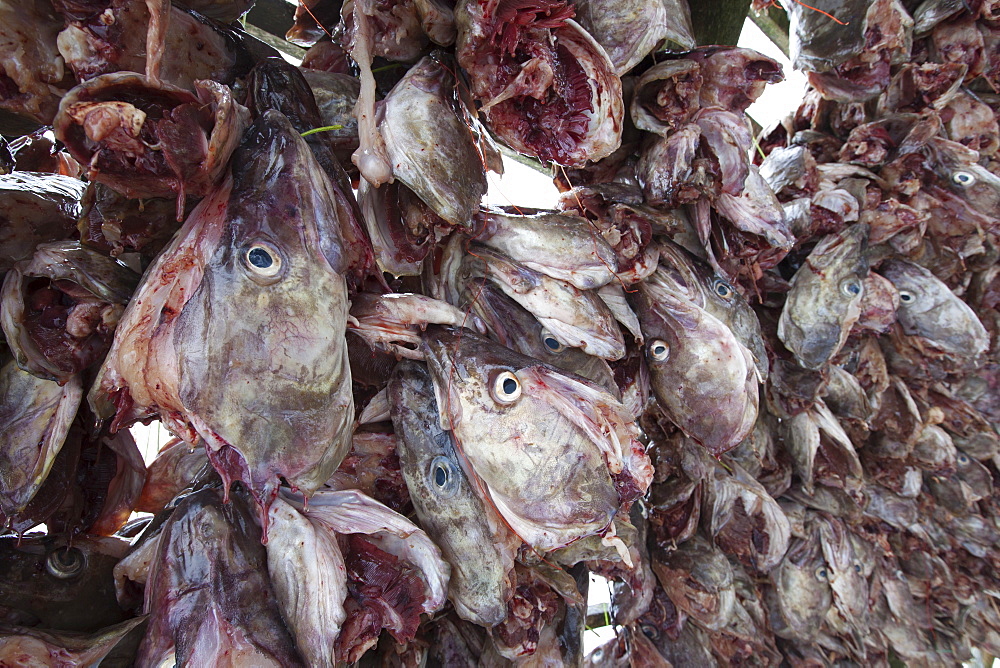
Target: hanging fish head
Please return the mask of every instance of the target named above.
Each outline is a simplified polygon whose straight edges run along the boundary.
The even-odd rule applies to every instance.
[[[892,259],[883,263],[879,269],[880,273],[891,282],[899,294],[898,323],[903,333],[909,336],[917,336],[930,341],[945,354],[965,358],[973,358],[985,352],[989,346],[989,338],[985,328],[971,307],[949,289],[947,285],[923,267],[903,260]]]
[[[688,435],[717,456],[736,446],[752,429],[757,416],[759,376],[751,353],[724,323],[688,298],[695,290],[690,286],[686,289],[664,272],[659,270],[639,286],[633,298],[643,331],[646,360],[649,365],[651,385],[665,415]]]
[[[556,549],[582,537],[607,532],[617,511],[644,493],[652,479],[652,468],[640,442],[633,419],[621,403],[603,389],[582,378],[517,353],[464,330],[429,328],[423,345],[435,387],[443,427],[452,430],[463,466],[481,495],[494,506],[517,535],[539,550]]]
[[[790,290],[778,324],[778,336],[802,366],[811,369],[819,369],[840,350],[860,315],[860,304],[864,289],[864,281],[868,273],[868,261],[865,255],[868,236],[868,225],[857,224],[837,234],[826,237],[816,246],[793,277]]]
[[[176,352],[178,391],[185,417],[206,442],[212,462],[227,480],[242,478],[265,506],[283,478],[308,495],[328,479],[349,449],[353,402],[345,336],[348,305],[337,205],[330,182],[305,143],[282,113],[267,111],[253,124],[234,156],[231,194],[219,213],[223,228],[216,248],[208,254],[203,278],[176,319],[172,344]]]

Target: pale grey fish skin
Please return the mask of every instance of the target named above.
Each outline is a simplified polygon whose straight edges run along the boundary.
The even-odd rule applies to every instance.
[[[869,587],[861,557],[857,554],[847,526],[838,518],[817,516],[816,521],[823,555],[828,567],[829,581],[833,596],[833,608],[837,610],[848,625],[860,629],[867,629],[869,608],[868,603]]]
[[[451,429],[467,475],[521,539],[540,550],[554,550],[586,536],[605,533],[621,505],[644,493],[652,479],[652,469],[631,415],[617,399],[592,382],[526,357],[467,331],[430,327],[423,344],[441,412],[442,427]]]
[[[477,215],[476,241],[485,244],[530,269],[569,283],[582,290],[591,290],[607,284],[614,280],[617,269],[617,258],[614,250],[599,232],[598,228],[585,218],[571,213],[543,212],[527,215],[514,215],[485,209]]]
[[[30,259],[39,243],[49,242],[78,237],[76,222],[82,212],[80,203],[87,185],[78,179],[61,175],[30,172],[13,172],[0,175],[0,276],[10,270],[16,262]]]
[[[1000,177],[979,164],[980,154],[958,142],[947,140],[940,137],[931,137],[924,150],[936,175],[940,177],[937,187],[943,187],[965,201],[969,206],[985,216],[994,218],[1000,205]]]
[[[758,413],[758,375],[752,354],[736,337],[727,325],[685,297],[685,290],[665,272],[659,270],[638,286],[633,296],[645,339],[645,355],[649,368],[651,384],[665,415],[688,435],[717,456],[738,445],[752,429]]]
[[[793,538],[783,559],[769,574],[771,587],[768,591],[768,597],[772,627],[778,637],[808,641],[815,637],[832,603],[832,594],[829,583],[829,572],[824,560],[817,530],[812,530],[804,537]]]
[[[600,385],[613,395],[621,396],[612,371],[604,359],[585,353],[579,348],[565,346],[547,331],[532,314],[523,308],[487,279],[478,279],[466,285],[463,300],[471,304],[474,312],[485,322],[493,337],[502,344],[520,353],[584,377]]]
[[[0,512],[7,517],[13,517],[24,510],[44,482],[69,433],[83,395],[81,375],[73,376],[62,386],[53,381],[42,379],[19,368],[0,346],[0,362],[5,362],[0,369],[0,475]]]
[[[503,621],[507,613],[506,602],[510,595],[514,554],[520,541],[509,532],[495,514],[476,493],[463,471],[461,462],[449,432],[442,429],[431,377],[425,366],[405,360],[396,366],[389,387],[393,423],[398,437],[397,448],[401,470],[421,526],[441,549],[445,559],[452,567],[449,585],[449,598],[462,619],[487,627]]]
[[[902,260],[892,259],[883,263],[877,271],[891,281],[900,294],[897,322],[906,336],[922,337],[946,354],[964,360],[972,360],[986,352],[989,346],[989,337],[984,326],[972,309],[928,270],[918,265]]]
[[[624,338],[611,310],[595,291],[582,291],[571,284],[531,270],[503,254],[476,243],[463,263],[463,273],[466,278],[489,278],[509,296],[534,315],[545,328],[563,345],[582,348],[584,352],[609,360],[621,359],[625,354]]]
[[[387,95],[381,107],[379,128],[385,143],[394,176],[412,190],[445,221],[459,227],[468,227],[488,186],[484,166],[471,130],[453,108],[454,78],[446,67],[430,55],[415,64]]]
[[[764,344],[759,319],[746,300],[733,285],[714,272],[709,265],[678,245],[664,240],[658,244],[660,256],[660,264],[669,266],[681,273],[683,280],[693,288],[691,294],[696,304],[727,325],[736,337],[752,355],[761,381],[766,381],[769,368],[767,354]]]
[[[668,136],[645,140],[636,168],[636,174],[647,203],[674,208],[697,199],[708,186],[703,174],[695,168],[694,162],[702,135],[701,129],[694,123],[687,123]]]
[[[791,280],[791,287],[778,323],[778,336],[804,368],[819,369],[831,359],[845,343],[852,327],[860,315],[860,302],[864,289],[864,280],[868,273],[868,262],[865,254],[869,226],[857,223],[838,234],[826,237],[816,246]]]
[[[347,568],[335,533],[315,523],[279,495],[269,508],[269,533],[267,547],[267,569],[281,615],[295,640],[297,648],[308,665],[315,668],[333,668],[336,664],[334,646],[348,615],[343,604],[348,596]]]

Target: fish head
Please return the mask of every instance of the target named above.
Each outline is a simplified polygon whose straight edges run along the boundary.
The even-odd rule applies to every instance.
[[[275,492],[281,477],[308,494],[316,489],[332,474],[349,448],[353,403],[345,333],[348,305],[339,222],[341,216],[329,180],[288,120],[278,112],[268,111],[257,120],[234,155],[232,183],[228,201],[219,207],[211,224],[223,226],[216,248],[209,250],[203,278],[178,315],[171,343],[177,357],[179,392],[186,416],[208,445],[214,463],[228,479],[243,478],[259,500]],[[220,452],[230,446],[239,456]]]
[[[0,593],[3,597],[3,607],[26,616],[21,623],[70,631],[90,632],[121,621],[131,615],[120,607],[116,598],[113,570],[128,549],[128,543],[122,539],[79,536],[71,538],[49,535],[23,538],[7,536],[0,539]]]
[[[826,237],[816,246],[791,280],[791,286],[778,325],[778,336],[803,367],[817,370],[839,351],[845,342],[852,327],[860,315],[860,302],[864,292],[864,281],[868,272],[868,261],[865,255],[868,235],[868,225],[858,223],[837,234]]]
[[[522,307],[487,279],[477,279],[466,286],[466,296],[472,303],[474,311],[482,318],[497,340],[520,353],[533,357],[545,363],[585,377],[601,385],[613,393],[618,393],[611,370],[606,361],[601,358],[588,354],[578,347],[564,345],[528,311]]]
[[[929,159],[930,165],[943,187],[964,201],[975,210],[987,216],[994,217],[1000,205],[1000,178],[977,162],[980,157],[978,153],[962,144],[938,137],[932,137],[926,149]]]
[[[891,281],[899,293],[899,305],[897,320],[904,334],[928,339],[947,354],[974,357],[986,351],[989,344],[989,338],[982,323],[971,308],[949,289],[947,285],[923,267],[903,260],[893,260],[885,261],[879,269],[880,273]]]
[[[817,531],[812,531],[803,538],[794,538],[782,560],[770,575],[772,586],[773,602],[771,616],[780,618],[780,625],[775,623],[775,631],[778,635],[804,639],[815,636],[832,603],[832,594],[829,583],[829,570],[823,558]]]
[[[429,327],[423,343],[441,414],[442,428],[452,430],[467,473],[511,527],[526,542],[544,549],[555,549],[582,537],[606,531],[619,508],[643,494],[652,479],[652,467],[638,438],[638,430],[624,406],[607,391],[582,378],[539,362],[464,330]]]
[[[645,341],[645,356],[649,369],[651,386],[667,416],[688,435],[717,455],[735,447],[752,429],[757,416],[759,378],[751,352],[741,343],[726,324],[685,297],[683,292],[673,288],[658,270],[655,280],[640,284],[634,299]]]
[[[433,383],[425,366],[411,361],[403,361],[395,368],[389,387],[393,420],[398,438],[397,450],[402,474],[406,482],[420,524],[439,547],[452,568],[448,594],[461,618],[487,627],[503,621],[507,613],[506,601],[511,595],[510,579],[515,553],[520,544],[492,509],[484,504],[464,472],[450,432],[441,429]]]

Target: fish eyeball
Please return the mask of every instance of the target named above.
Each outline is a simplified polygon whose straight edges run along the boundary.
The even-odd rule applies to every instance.
[[[817,580],[824,582],[828,581],[829,577],[828,571],[825,566],[819,566],[815,571],[815,576]]]
[[[82,573],[86,565],[86,558],[82,551],[74,547],[68,547],[64,549],[58,549],[48,554],[45,564],[45,567],[49,574],[59,579],[71,579]]]
[[[964,465],[969,463],[969,457],[964,454],[959,454],[957,458],[958,463]]]
[[[269,278],[278,274],[282,266],[282,262],[281,257],[277,250],[270,246],[262,243],[256,243],[248,248],[244,256],[245,265],[252,273],[265,278]]]
[[[854,570],[856,574],[861,574],[862,572],[862,567],[859,563],[854,565]]]
[[[899,290],[900,302],[907,304],[912,303],[915,299],[915,295],[909,291],[903,290]]]
[[[494,380],[492,387],[493,398],[500,403],[512,403],[520,397],[521,393],[521,383],[515,374],[509,371],[505,371],[498,374]]]
[[[965,186],[973,185],[976,181],[975,175],[967,171],[957,171],[952,174],[952,180],[956,185]]]
[[[543,330],[541,334],[541,339],[543,344],[548,351],[554,353],[560,353],[565,350],[566,346],[564,345],[549,332],[547,330]]]
[[[669,355],[669,346],[665,341],[659,340],[653,340],[649,346],[649,355],[652,360],[657,362],[665,360]]]
[[[429,469],[429,476],[431,488],[437,491],[438,495],[443,498],[449,498],[455,494],[460,486],[461,478],[461,474],[456,468],[453,462],[447,458],[442,456],[438,456],[431,461]]]
[[[861,282],[855,278],[846,278],[841,283],[841,289],[844,295],[850,298],[856,297],[861,294],[863,287]]]
[[[655,641],[659,638],[660,634],[660,630],[654,626],[650,624],[644,624],[640,627],[643,634],[648,638]]]
[[[735,292],[731,285],[718,278],[713,281],[713,290],[721,297],[728,300],[734,296]]]

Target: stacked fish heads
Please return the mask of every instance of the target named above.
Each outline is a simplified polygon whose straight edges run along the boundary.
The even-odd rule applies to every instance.
[[[0,0],[0,108],[45,127],[0,145],[0,439],[0,594],[0,663],[140,665],[887,665],[949,665],[1000,648],[996,577],[1000,314],[998,10],[991,4],[832,1],[789,5],[791,58],[811,82],[801,109],[754,140],[747,109],[781,74],[779,63],[749,49],[698,45],[685,2],[436,3],[310,0],[298,8],[289,39],[310,48],[297,68],[235,23],[252,2],[85,2]],[[502,171],[497,141],[557,174],[558,210],[483,207],[489,171]],[[615,638],[583,659],[589,573],[611,580]],[[145,466],[128,426],[156,419],[176,436]],[[126,523],[134,509],[156,516]]]

